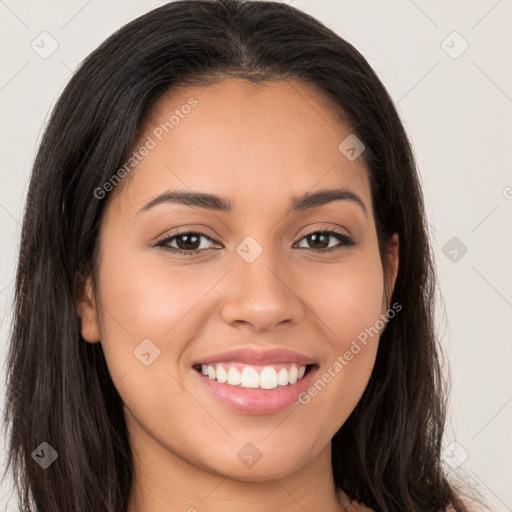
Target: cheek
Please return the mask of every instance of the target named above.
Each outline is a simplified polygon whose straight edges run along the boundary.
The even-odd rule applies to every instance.
[[[113,381],[128,411],[127,417],[137,429],[140,425],[155,438],[160,437],[163,444],[174,438],[180,439],[183,445],[180,449],[193,451],[193,444],[183,443],[199,418],[204,419],[204,411],[183,389],[184,370],[180,364],[181,358],[190,340],[194,338],[204,316],[201,310],[201,299],[218,279],[217,271],[198,276],[190,267],[173,267],[169,264],[148,262],[147,253],[134,256],[132,248],[125,251],[113,251],[102,259],[100,269],[101,330],[103,351]],[[216,428],[213,421],[209,428]]]
[[[191,320],[202,297],[218,278],[215,273],[208,279],[199,281],[194,272],[176,268],[171,270],[169,265],[149,263],[143,256],[130,256],[128,248],[124,256],[122,250],[105,254],[101,262],[99,280],[101,284],[99,298],[101,340],[106,358],[114,381],[134,367],[139,368],[142,362],[135,357],[150,352],[149,360],[155,360],[155,366],[175,366],[189,339],[195,334],[189,329],[195,324]],[[183,332],[186,326],[188,333]]]
[[[309,291],[307,296],[309,305],[320,318],[325,341],[329,346],[329,355],[324,359],[312,385],[299,401],[310,411],[314,410],[315,421],[321,421],[328,429],[332,436],[346,420],[357,404],[366,387],[373,368],[378,347],[379,337],[385,325],[381,318],[384,287],[382,265],[377,251],[368,254],[360,253],[353,259],[345,261],[337,267],[330,267],[328,273],[319,269],[308,273]],[[313,278],[316,286],[311,285]]]
[[[357,338],[359,334],[374,325],[382,311],[383,295],[384,291],[382,266],[378,252],[374,251],[356,253],[336,265],[331,266],[327,269],[320,266],[310,268],[306,277],[301,278],[307,291],[304,296],[317,316],[326,325],[325,334],[338,354],[348,349],[352,340]]]

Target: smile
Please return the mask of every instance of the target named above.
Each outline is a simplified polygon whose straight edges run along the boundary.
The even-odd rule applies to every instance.
[[[274,389],[280,386],[285,386],[292,385],[303,378],[306,372],[308,366],[298,366],[295,364],[289,364],[257,366],[234,362],[225,362],[212,365],[202,364],[200,368],[203,375],[220,383],[225,383],[231,386],[236,386],[241,388],[266,389]],[[200,367],[195,367],[198,371]]]
[[[284,348],[265,349],[253,347],[243,347],[205,357],[192,363],[192,369],[206,395],[222,406],[239,413],[264,415],[280,413],[294,404],[298,404],[298,395],[309,387],[315,374],[319,369],[318,363],[310,357]]]

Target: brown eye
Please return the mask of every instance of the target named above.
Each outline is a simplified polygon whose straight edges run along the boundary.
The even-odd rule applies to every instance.
[[[302,248],[320,252],[329,252],[333,250],[337,250],[344,247],[350,247],[355,245],[355,242],[349,236],[335,230],[327,230],[325,231],[318,231],[310,233],[301,239],[306,241],[307,246]],[[331,240],[338,239],[339,244],[329,245]]]
[[[201,241],[204,239],[210,242],[214,242],[210,237],[203,233],[199,232],[185,231],[187,232],[181,232],[169,237],[168,236],[157,243],[156,245],[164,248],[172,252],[189,255],[211,249]],[[174,246],[170,244],[177,244]]]
[[[188,250],[196,250],[199,248],[201,241],[201,236],[194,233],[190,234],[183,234],[173,237],[179,249]]]

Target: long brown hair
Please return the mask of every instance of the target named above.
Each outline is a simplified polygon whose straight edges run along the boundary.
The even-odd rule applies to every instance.
[[[368,169],[381,254],[392,233],[399,233],[399,270],[391,301],[401,304],[402,311],[387,325],[381,337],[374,370],[359,404],[332,440],[332,467],[336,488],[377,511],[441,511],[451,504],[457,512],[468,510],[442,472],[441,449],[445,417],[445,403],[434,324],[435,279],[420,183],[411,147],[392,100],[369,64],[354,47],[310,16],[290,6],[275,2],[232,0],[180,0],[163,5],[122,27],[86,58],[61,95],[48,124],[33,167],[24,217],[16,280],[14,316],[8,356],[8,387],[4,422],[10,429],[7,470],[12,468],[22,511],[125,512],[133,478],[132,456],[120,397],[110,376],[100,344],[84,343],[75,304],[85,275],[93,270],[94,255],[102,213],[110,196],[98,200],[93,192],[110,179],[123,163],[150,108],[173,86],[207,84],[221,77],[234,76],[256,81],[297,79],[307,83],[328,98],[333,108],[366,146],[363,157]],[[58,461],[44,470],[34,461],[31,453],[45,441],[58,452]]]

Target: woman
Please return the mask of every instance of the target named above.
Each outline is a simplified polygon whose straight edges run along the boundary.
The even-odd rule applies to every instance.
[[[434,278],[420,186],[410,145],[388,93],[364,58],[352,46],[310,16],[282,3],[225,0],[186,0],[166,4],[121,28],[86,59],[62,94],[46,130],[31,176],[17,274],[15,314],[9,357],[6,420],[11,428],[9,459],[19,488],[21,509],[43,511],[284,510],[466,511],[467,507],[443,474],[440,455],[445,413],[433,320]]]

